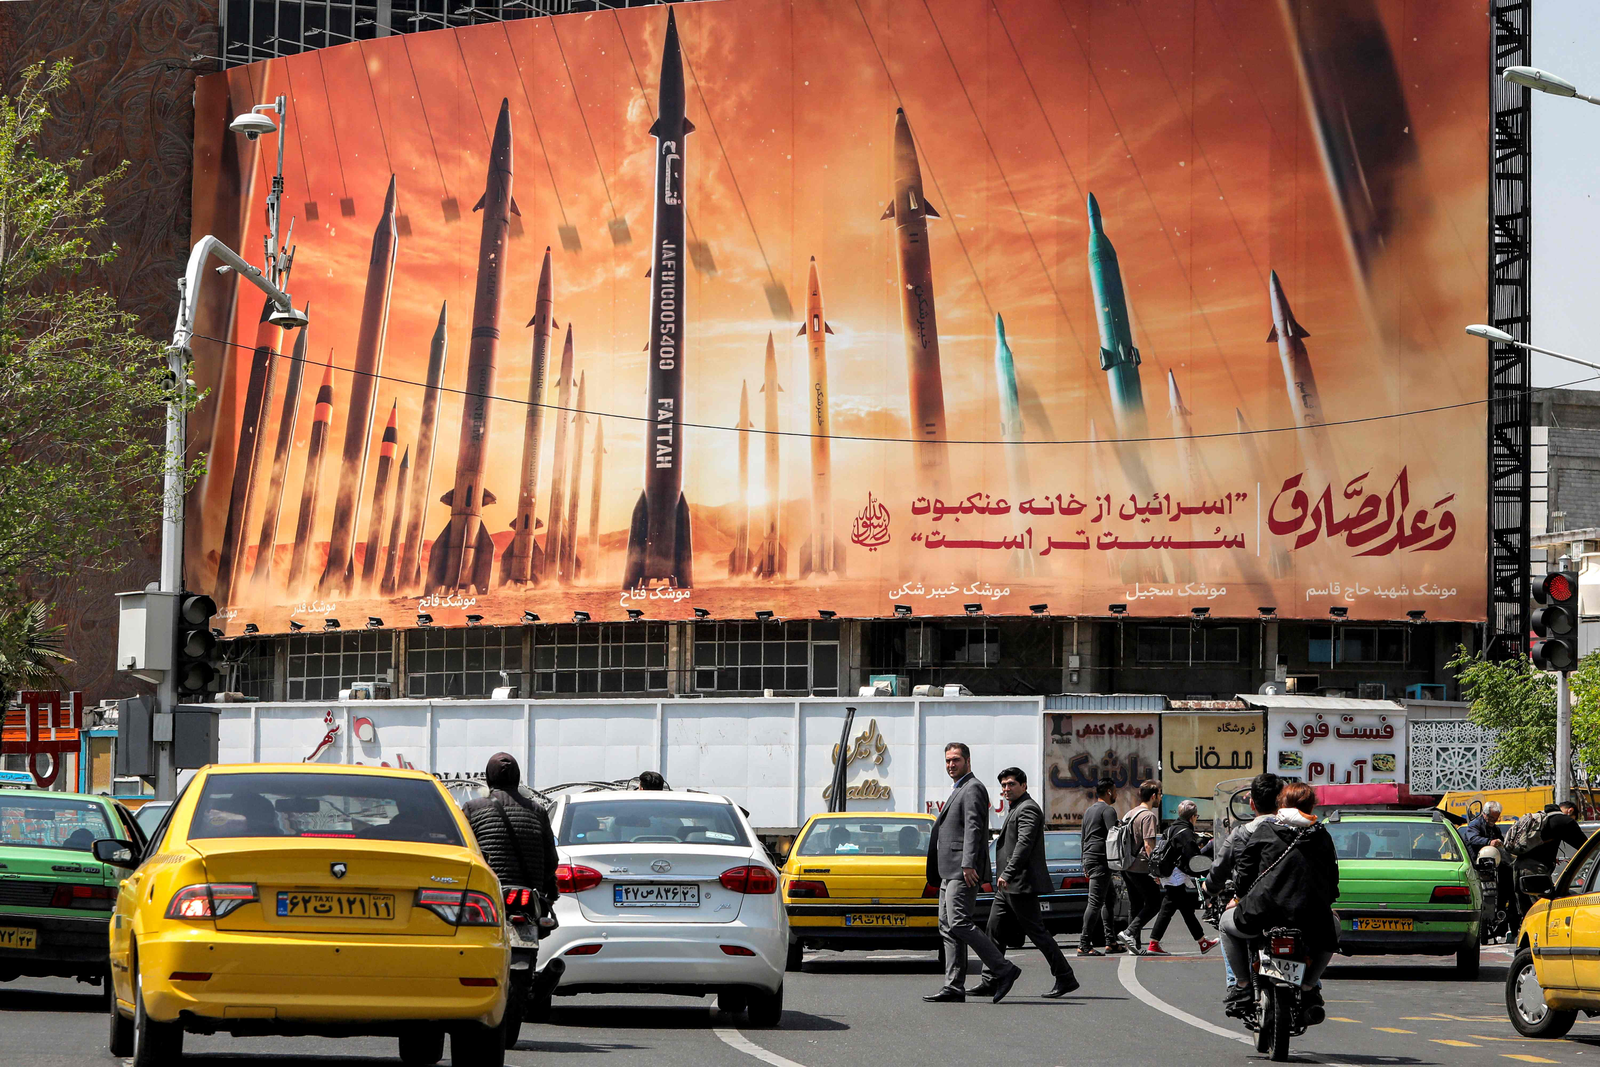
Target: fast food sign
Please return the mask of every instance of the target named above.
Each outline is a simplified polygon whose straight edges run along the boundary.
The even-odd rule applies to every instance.
[[[1404,709],[1383,712],[1361,711],[1314,712],[1301,709],[1283,709],[1268,714],[1268,763],[1267,770],[1315,785],[1335,784],[1390,783],[1406,781],[1407,734]]]

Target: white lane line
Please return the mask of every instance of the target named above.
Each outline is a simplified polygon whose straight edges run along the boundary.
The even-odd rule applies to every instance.
[[[804,1065],[763,1048],[748,1039],[736,1029],[726,1028],[714,1028],[713,1032],[722,1041],[734,1049],[768,1064],[772,1067],[804,1067]]]

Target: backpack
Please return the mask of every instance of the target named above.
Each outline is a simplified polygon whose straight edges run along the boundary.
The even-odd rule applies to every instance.
[[[1126,873],[1143,873],[1149,871],[1148,860],[1144,853],[1142,837],[1132,829],[1133,820],[1144,808],[1136,807],[1108,830],[1106,846],[1107,862],[1111,870]]]
[[[1174,824],[1162,835],[1153,848],[1149,857],[1150,873],[1159,879],[1163,880],[1171,876],[1177,868],[1182,858],[1183,850],[1180,840],[1181,824]]]
[[[1514,857],[1520,857],[1535,847],[1542,843],[1544,826],[1550,812],[1539,811],[1521,816],[1515,822],[1502,843],[1503,850]]]

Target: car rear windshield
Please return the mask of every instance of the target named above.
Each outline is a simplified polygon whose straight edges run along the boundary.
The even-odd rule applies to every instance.
[[[1419,820],[1334,822],[1328,825],[1339,859],[1360,860],[1460,861],[1461,849],[1452,831],[1437,823]]]
[[[663,799],[659,800],[618,800],[576,801],[568,804],[558,834],[558,843],[565,845],[632,843],[673,843],[748,846],[749,840],[731,805],[724,802]]]
[[[11,847],[65,849],[89,852],[95,840],[120,838],[126,835],[112,832],[105,808],[100,804],[89,801],[0,794],[0,846]]]
[[[1066,861],[1080,861],[1082,857],[1081,844],[1081,835],[1076,832],[1046,832],[1045,837],[1045,853],[1047,861],[1061,862]]]
[[[463,845],[458,827],[437,785],[431,781],[375,775],[303,773],[266,773],[213,774],[207,778],[188,832],[191,839],[224,838],[353,838]]]
[[[814,823],[795,848],[800,856],[867,855],[903,856],[926,856],[932,824],[930,820],[888,818],[865,815],[858,817],[820,820]]]

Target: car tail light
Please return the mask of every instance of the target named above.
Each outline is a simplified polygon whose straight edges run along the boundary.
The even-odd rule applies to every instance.
[[[497,979],[492,977],[462,977],[458,979],[462,986],[475,987],[496,987],[498,983]]]
[[[993,893],[994,891],[992,883],[986,882],[983,882],[980,887],[981,891],[987,893]]]
[[[166,919],[196,919],[209,920],[225,917],[246,903],[258,900],[256,886],[251,884],[197,884],[184,887],[174,894],[166,912]]]
[[[779,884],[775,873],[765,866],[750,865],[728,869],[721,875],[719,881],[723,888],[736,892],[754,895],[765,895],[775,893]]]
[[[109,910],[113,908],[117,892],[115,887],[85,885],[62,885],[55,888],[49,907],[87,910]]]
[[[603,945],[599,943],[578,944],[568,949],[564,954],[568,956],[579,956],[592,955],[601,951]]]
[[[170,980],[175,981],[194,981],[201,982],[210,980],[212,976],[212,972],[189,972],[179,971],[171,973]]]
[[[940,894],[939,886],[928,882],[925,886],[921,896],[925,899],[937,899]]]
[[[721,951],[725,954],[730,956],[751,957],[757,955],[754,951],[747,947],[736,945],[721,945]]]
[[[500,924],[500,913],[494,898],[482,892],[469,891],[418,889],[415,905],[427,909],[449,924],[455,926],[496,926]]]
[[[1464,885],[1446,885],[1434,887],[1430,899],[1430,903],[1456,902],[1470,900],[1470,889]]]
[[[1272,936],[1270,940],[1269,953],[1274,956],[1291,956],[1297,953],[1297,939],[1293,936]]]
[[[788,895],[791,899],[828,898],[830,894],[825,883],[813,880],[791,880],[788,885]]]
[[[556,867],[556,881],[559,892],[565,894],[581,892],[598,886],[603,878],[599,871],[586,866],[574,864],[561,864]]]
[[[1089,878],[1080,876],[1067,876],[1062,879],[1061,885],[1061,889],[1065,890],[1078,889],[1086,889],[1089,885]]]
[[[505,902],[508,908],[519,907],[525,908],[531,906],[534,899],[534,892],[528,888],[515,887],[505,891]]]

